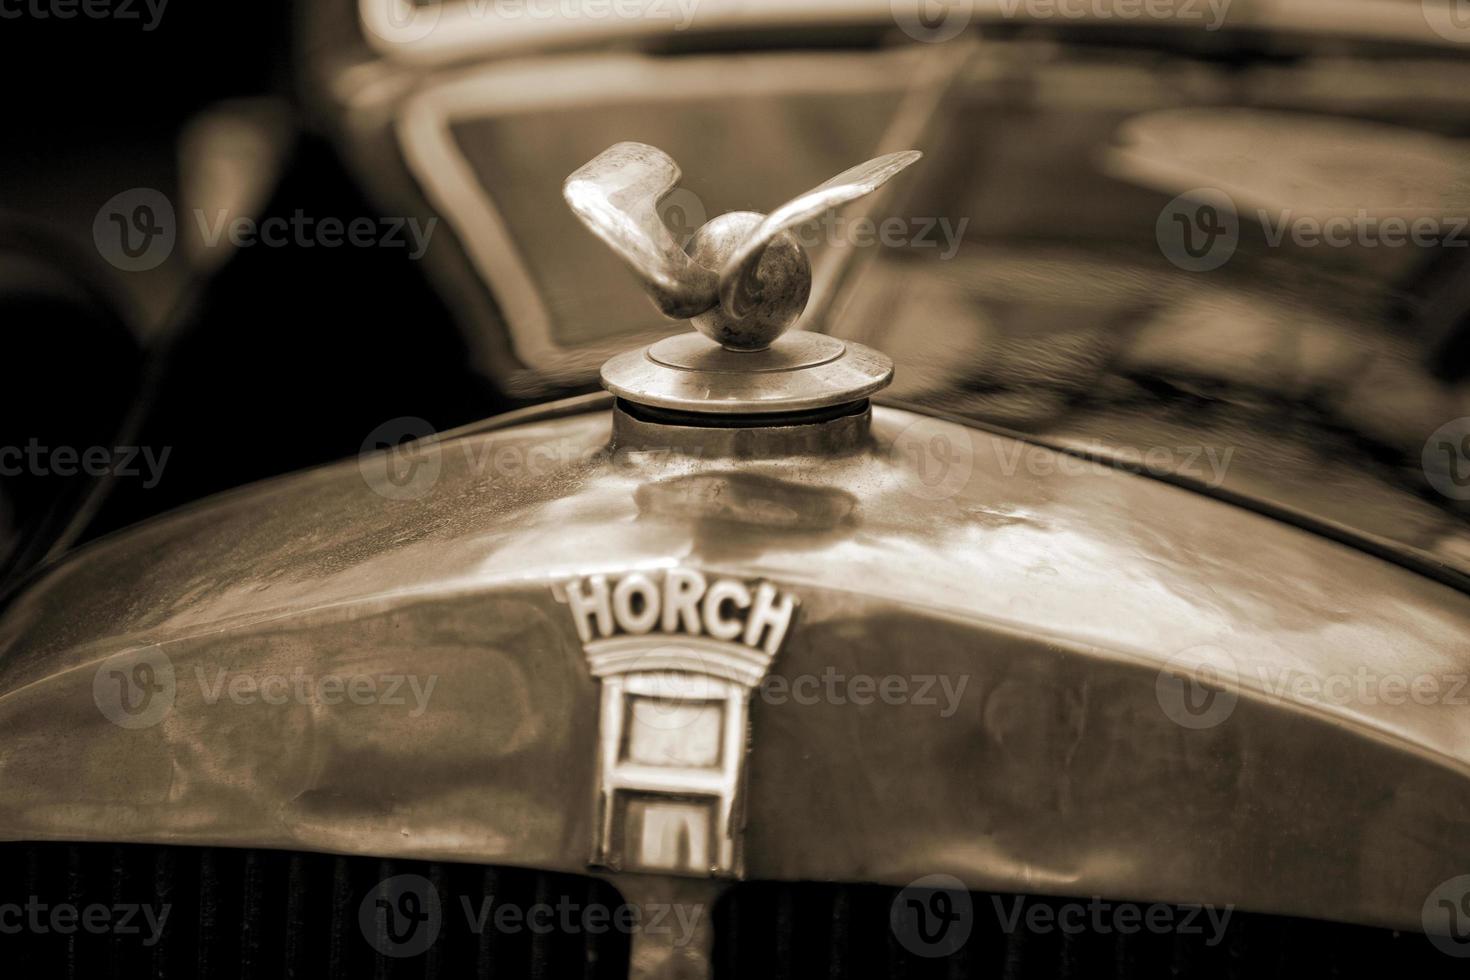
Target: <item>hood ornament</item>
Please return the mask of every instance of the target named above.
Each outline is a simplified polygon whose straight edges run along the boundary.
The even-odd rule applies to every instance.
[[[861,345],[807,332],[786,333],[804,311],[812,286],[811,262],[792,229],[828,210],[871,193],[922,156],[913,150],[887,154],[850,168],[766,214],[732,211],[708,221],[682,249],[662,222],[656,204],[676,187],[682,172],[670,156],[649,145],[623,141],[608,149],[567,177],[563,193],[573,212],[636,273],[657,308],[668,318],[689,318],[699,333],[676,336],[607,361],[602,373],[604,385],[625,401],[650,408],[706,414],[798,413],[861,400],[891,381],[892,365],[886,357]]]

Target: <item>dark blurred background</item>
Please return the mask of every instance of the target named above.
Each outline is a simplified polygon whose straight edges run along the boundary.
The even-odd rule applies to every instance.
[[[288,0],[260,0],[245,6],[170,0],[156,19],[138,2],[138,19],[16,16],[0,19],[0,80],[6,93],[0,177],[0,446],[147,447],[164,463],[161,479],[98,480],[74,463],[0,478],[0,588],[60,544],[84,540],[215,491],[359,451],[370,421],[414,414],[443,429],[493,412],[499,405],[488,383],[471,375],[442,305],[405,254],[384,249],[260,248],[240,250],[216,267],[191,264],[182,247],[157,269],[127,273],[104,261],[93,241],[93,221],[108,198],[134,188],[151,188],[178,203],[213,157],[255,179],[252,215],[373,215],[332,144],[305,116],[293,54],[300,12]],[[248,121],[247,140],[238,139],[236,120]]]

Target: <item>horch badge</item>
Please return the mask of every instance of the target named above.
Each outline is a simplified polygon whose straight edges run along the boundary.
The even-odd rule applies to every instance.
[[[701,875],[740,876],[739,807],[743,782],[750,694],[765,676],[793,621],[797,600],[769,583],[707,577],[696,570],[675,568],[661,573],[631,573],[616,578],[596,574],[567,583],[557,597],[569,606],[592,676],[602,682],[599,725],[598,800],[592,864],[610,869]]]

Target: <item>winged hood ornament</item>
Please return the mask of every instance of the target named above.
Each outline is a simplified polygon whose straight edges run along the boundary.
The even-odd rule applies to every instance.
[[[790,230],[826,211],[869,194],[921,158],[921,151],[910,150],[886,154],[856,165],[765,214],[741,210],[720,215],[698,229],[686,249],[679,246],[656,211],[659,201],[676,187],[682,175],[677,163],[659,148],[636,142],[619,142],[568,176],[562,192],[574,213],[636,273],[658,309],[672,319],[690,319],[699,331],[729,350],[754,351],[767,349],[803,312],[811,291],[811,267],[807,254]]]

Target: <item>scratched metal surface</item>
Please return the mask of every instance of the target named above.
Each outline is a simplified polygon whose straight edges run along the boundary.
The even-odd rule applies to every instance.
[[[1452,703],[1334,703],[1268,690],[1284,670],[1321,681],[1358,672],[1448,678],[1470,671],[1470,597],[1391,564],[1243,510],[1133,475],[1072,465],[1038,448],[879,407],[869,451],[741,462],[652,451],[606,454],[611,415],[601,409],[442,440],[417,499],[390,500],[372,488],[356,460],[247,488],[103,541],[49,570],[0,619],[0,837],[239,843],[583,869],[590,848],[597,700],[567,611],[550,587],[577,574],[679,565],[783,583],[802,599],[801,615],[773,670],[778,675],[934,675],[967,685],[948,713],[924,704],[755,702],[745,853],[748,876],[907,882],[919,874],[949,870],[972,887],[1200,902],[1414,927],[1428,890],[1470,863],[1470,712]],[[436,677],[426,704],[238,703],[210,692],[220,676],[290,674]],[[1197,731],[1177,726],[1161,708],[1155,682],[1170,657],[1203,644],[1228,653],[1240,699],[1224,723]],[[130,730],[108,721],[93,694],[101,662],[125,650],[163,654],[176,677],[172,708],[156,723]],[[945,447],[947,469],[921,447]]]

